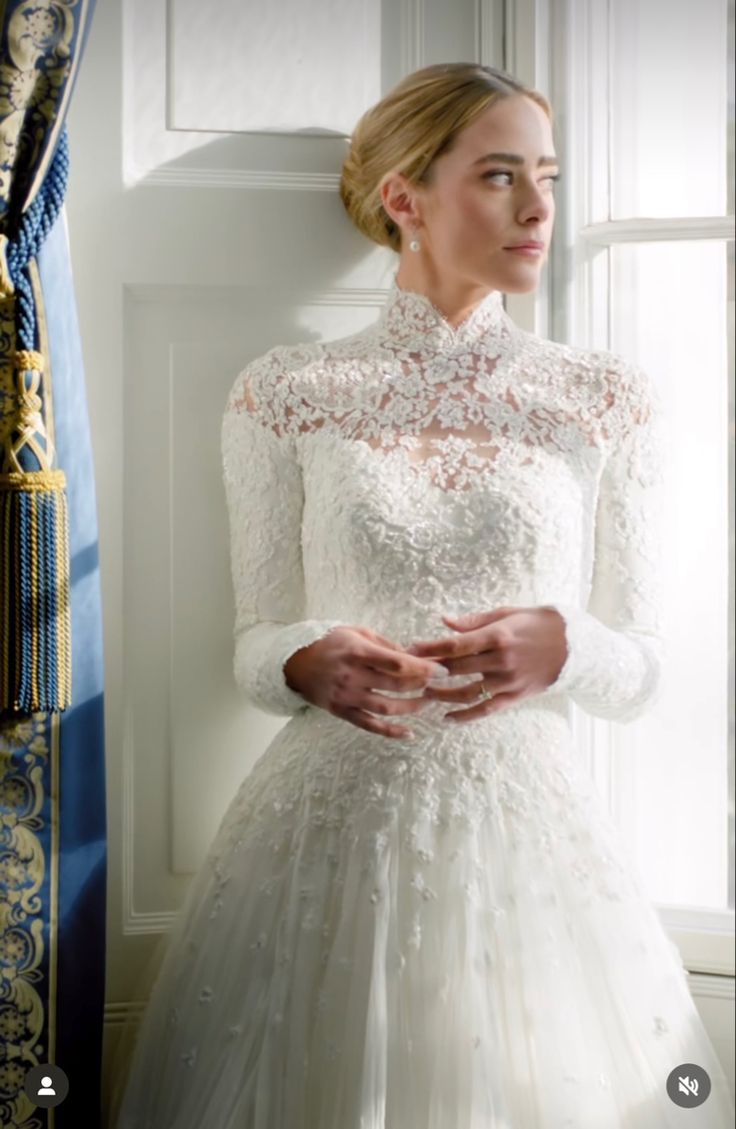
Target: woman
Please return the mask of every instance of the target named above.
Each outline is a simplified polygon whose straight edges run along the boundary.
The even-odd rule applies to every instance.
[[[237,377],[222,424],[236,607],[235,678],[248,699],[267,712],[290,718],[240,786],[181,911],[143,1023],[118,1125],[123,1129],[659,1129],[684,1124],[726,1129],[732,1112],[726,1081],[688,991],[683,966],[632,870],[592,784],[576,766],[567,709],[570,699],[595,716],[626,722],[642,715],[656,698],[661,666],[657,517],[661,484],[660,410],[653,385],[640,369],[611,353],[566,347],[519,330],[502,308],[502,294],[534,290],[551,240],[557,166],[549,106],[542,96],[490,67],[455,64],[428,67],[408,77],[358,123],[343,170],[341,195],[350,216],[368,237],[399,252],[400,265],[380,318],[368,329],[337,342],[272,349]],[[682,1063],[706,1069],[713,1090],[699,1109],[681,1109],[668,1094],[668,1075]]]

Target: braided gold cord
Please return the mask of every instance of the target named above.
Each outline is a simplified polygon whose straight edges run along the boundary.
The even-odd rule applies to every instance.
[[[38,523],[38,492],[32,492],[30,496],[31,516],[31,583],[33,592],[38,594],[39,588]],[[35,643],[31,650],[32,657],[31,670],[32,703],[35,709],[38,705],[40,696],[39,691],[39,642],[38,617],[38,599],[34,598],[31,602],[32,618],[32,630]]]
[[[53,470],[34,471],[25,473],[17,472],[12,472],[5,474],[0,474],[0,488],[27,492],[54,491],[65,488],[66,482],[66,476],[64,471],[57,469]]]
[[[63,588],[59,594],[60,605],[59,610],[60,628],[57,641],[59,659],[58,663],[59,673],[59,694],[63,708],[72,704],[72,659],[71,636],[71,612],[68,588]],[[70,559],[69,552],[70,538],[66,497],[62,495],[59,512],[60,518],[59,536],[57,540],[58,550],[58,560],[57,575],[70,577]]]
[[[15,367],[17,371],[34,371],[40,373],[44,371],[44,359],[43,354],[35,350],[20,350],[15,353]]]

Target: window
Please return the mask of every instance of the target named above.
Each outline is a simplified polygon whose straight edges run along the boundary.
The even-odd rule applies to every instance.
[[[667,559],[663,585],[670,658],[662,698],[649,715],[626,727],[598,721],[576,710],[574,720],[594,776],[620,828],[635,865],[690,969],[733,975],[734,845],[734,429],[733,374],[734,296],[733,216],[734,208],[733,0],[702,0],[694,23],[690,0],[671,0],[666,9],[632,0],[551,0],[546,4],[506,5],[514,51],[506,56],[508,69],[548,94],[555,110],[555,136],[565,178],[560,196],[548,278],[549,324],[537,332],[584,347],[608,349],[644,367],[661,391],[674,451],[668,468]],[[527,23],[534,31],[536,51],[529,50]]]

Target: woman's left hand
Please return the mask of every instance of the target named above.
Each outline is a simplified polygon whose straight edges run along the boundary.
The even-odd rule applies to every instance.
[[[424,692],[425,698],[453,703],[474,702],[484,688],[494,696],[467,708],[446,713],[445,717],[456,721],[471,720],[496,712],[525,697],[542,692],[556,681],[567,658],[565,621],[556,609],[544,607],[521,608],[503,607],[490,611],[441,618],[459,634],[434,640],[418,642],[404,648],[408,653],[438,661],[453,675],[482,673],[482,681],[474,681],[464,686],[451,688],[427,687]]]

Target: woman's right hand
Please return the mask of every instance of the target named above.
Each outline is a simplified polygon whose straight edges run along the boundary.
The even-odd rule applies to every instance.
[[[290,655],[283,667],[287,685],[311,703],[367,731],[398,738],[414,736],[408,727],[381,720],[373,714],[390,716],[418,712],[430,701],[422,695],[409,699],[392,699],[374,691],[386,690],[394,692],[423,691],[430,680],[450,676],[447,668],[430,660],[410,655],[397,644],[370,629],[359,627],[338,627],[330,630],[327,635]]]

